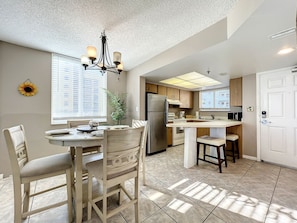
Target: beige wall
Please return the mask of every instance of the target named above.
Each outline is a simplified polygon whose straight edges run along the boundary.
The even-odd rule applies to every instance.
[[[250,74],[252,75],[243,76],[243,81],[242,88],[243,86],[242,92],[243,90],[243,105],[242,109],[243,115],[243,149],[243,155],[252,158],[256,158],[257,156],[257,135],[256,114],[256,75],[254,74]],[[255,109],[254,110],[253,112],[247,111],[247,107],[248,107],[251,106]]]
[[[51,126],[50,122],[51,86],[51,53],[36,50],[6,43],[0,41],[0,126],[0,130],[6,127],[10,127],[14,125],[21,124],[25,126],[29,148],[30,157],[34,158],[66,151],[68,149],[57,146],[50,145],[44,137],[44,131],[56,128],[64,128],[66,125],[59,125]],[[4,173],[6,176],[11,173],[10,164],[5,142],[1,131],[0,138],[0,173]],[[115,74],[108,74],[108,89],[119,93],[126,92],[126,75],[125,72],[120,76],[119,82]],[[25,97],[18,92],[18,85],[29,78],[38,88],[38,93],[32,97]]]

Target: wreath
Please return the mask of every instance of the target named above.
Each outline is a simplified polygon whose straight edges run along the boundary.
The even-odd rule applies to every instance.
[[[27,80],[19,85],[18,89],[20,93],[21,94],[25,96],[34,96],[38,91],[38,90],[37,86],[28,79],[29,80]]]

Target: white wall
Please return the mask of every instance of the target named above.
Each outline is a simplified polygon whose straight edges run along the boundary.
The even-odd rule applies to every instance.
[[[20,124],[25,126],[26,133],[29,146],[29,155],[34,158],[57,153],[65,152],[68,148],[50,145],[44,137],[44,132],[49,129],[62,128],[67,127],[64,125],[59,125],[51,126],[50,122],[51,100],[51,53],[36,50],[2,42],[0,40],[0,129]],[[10,163],[2,131],[0,137],[0,173],[4,173],[6,176],[11,173]],[[120,92],[126,92],[126,76],[125,72],[120,77],[119,82],[115,74],[108,75],[108,90]],[[32,97],[25,97],[18,92],[18,85],[29,78],[38,88],[38,93]]]

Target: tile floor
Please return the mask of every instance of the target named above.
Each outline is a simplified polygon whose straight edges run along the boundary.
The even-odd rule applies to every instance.
[[[229,161],[228,168],[223,167],[223,174],[218,173],[217,166],[201,162],[196,166],[190,169],[183,168],[183,146],[169,147],[165,152],[146,157],[147,179],[147,186],[141,186],[140,213],[141,222],[148,223],[198,223],[202,222],[209,223],[239,223],[247,222],[284,223],[297,222],[297,170],[285,168],[274,165],[243,159],[237,160],[235,164]],[[12,180],[11,177],[0,180],[0,223],[13,223],[13,199]],[[58,208],[28,217],[23,223],[48,222],[62,223],[67,222],[67,206]],[[121,223],[134,222],[133,215],[133,207],[111,218],[108,222]],[[50,202],[51,197],[33,200],[33,206]],[[62,179],[56,179],[49,182],[39,181],[32,188],[39,188]],[[98,219],[94,213],[90,223],[100,223]],[[63,198],[64,194],[61,189],[55,197]],[[127,186],[132,186],[132,182],[126,182]],[[86,222],[86,212],[84,211],[84,222]]]

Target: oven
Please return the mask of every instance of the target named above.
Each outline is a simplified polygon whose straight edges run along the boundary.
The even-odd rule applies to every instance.
[[[172,146],[174,146],[179,145],[184,143],[184,128],[182,127],[173,127],[172,130]],[[174,123],[186,122],[186,120],[184,119],[174,119],[173,122]]]

